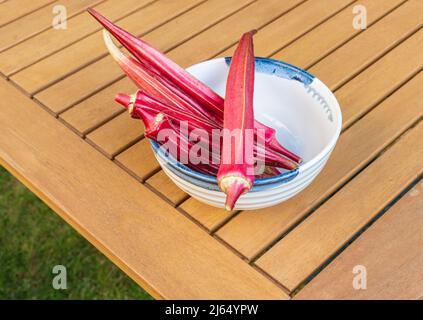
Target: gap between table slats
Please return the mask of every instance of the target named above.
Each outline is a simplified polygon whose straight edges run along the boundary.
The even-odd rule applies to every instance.
[[[423,221],[418,219],[423,198],[419,195],[423,186],[421,175],[361,230],[323,266],[316,271],[291,295],[298,299],[312,299],[313,297],[321,299],[416,299],[423,290],[421,286],[421,273],[416,272],[416,266],[420,264],[415,255],[414,248],[419,248],[423,245],[416,242],[415,236],[423,234],[417,223]],[[365,266],[367,274],[371,274],[371,284],[364,290],[355,290],[352,285],[352,272],[354,267],[359,265]],[[412,227],[408,222],[405,226],[404,221],[409,219],[414,220]],[[395,260],[390,257],[397,248],[402,248],[395,254]],[[393,243],[393,246],[386,246],[386,243]],[[416,227],[416,230],[409,230]],[[379,264],[384,261],[383,265]],[[336,277],[337,281],[333,281]]]
[[[77,103],[90,96],[114,82],[123,76],[119,67],[112,61],[112,57],[108,56],[90,65],[42,91],[35,96],[39,101],[51,109],[55,112],[59,113],[73,106]],[[274,0],[270,0],[262,2],[256,2],[216,25],[210,28],[173,50],[174,51],[188,43],[191,43],[207,32],[234,20],[238,21],[235,28],[228,30],[218,38],[225,42],[226,37],[235,38],[239,36],[238,32],[239,28],[251,26],[255,23],[265,24],[263,16],[257,14],[257,10],[270,16],[266,21],[272,16],[279,16],[296,4],[301,0],[290,0],[282,2]],[[241,18],[240,15],[247,13],[252,14],[253,10],[255,14],[254,19],[244,20],[245,21],[242,25],[237,19]],[[94,72],[101,73],[98,78],[92,75]],[[84,86],[74,86],[78,83],[84,82]],[[203,50],[208,43],[203,43],[201,50]],[[197,51],[190,51],[190,56],[194,52],[201,53]]]
[[[32,12],[37,10],[55,1],[53,0],[9,0],[11,1],[1,3],[0,12],[2,15],[0,19],[0,28],[19,19],[24,17]]]
[[[423,145],[418,143],[423,132],[423,123],[419,122],[399,139],[378,158],[353,179],[350,183],[319,208],[296,228],[255,262],[264,270],[290,290],[294,290],[311,274],[328,260],[363,228],[397,196],[423,173],[423,168],[419,160],[423,158]],[[383,187],[377,187],[378,183],[383,183]],[[391,163],[397,163],[395,167],[391,167]],[[364,187],[370,185],[374,188]],[[323,231],[321,226],[325,226]]]
[[[78,1],[70,0],[56,0],[56,1],[25,16],[0,28],[0,32],[2,36],[0,39],[0,53],[48,29],[53,27],[53,19],[59,14],[52,11],[55,6],[64,6],[67,15],[66,19],[69,19],[82,12],[87,8],[91,6],[98,5],[106,0],[82,0]]]
[[[163,51],[167,51],[181,43],[185,42],[199,33],[238,11],[251,4],[253,0],[231,0],[223,2],[219,0],[212,0],[205,2],[199,2],[181,15],[174,17],[168,22],[163,19],[163,25],[150,28],[148,19],[155,16],[155,11],[161,12],[166,8],[171,14],[175,9],[163,2],[159,2],[133,14],[119,21],[119,26],[137,36],[151,43],[150,38],[155,39],[154,44]],[[91,64],[107,56],[108,52],[105,46],[100,32],[96,32],[88,37],[28,67],[13,75],[11,79],[31,93],[35,94]],[[154,36],[161,31],[161,37]],[[175,3],[176,8],[181,7]],[[189,26],[193,27],[184,31]],[[198,25],[200,18],[202,23]]]
[[[66,30],[56,30],[51,28],[41,33],[26,40],[4,52],[0,53],[0,71],[7,76],[11,76],[20,70],[41,60],[87,37],[101,29],[101,27],[88,13],[84,12],[71,18],[67,21],[68,25]],[[110,20],[117,21],[145,7],[155,3],[158,0],[119,0],[119,5],[112,1],[108,1],[92,6],[97,10],[108,16]]]

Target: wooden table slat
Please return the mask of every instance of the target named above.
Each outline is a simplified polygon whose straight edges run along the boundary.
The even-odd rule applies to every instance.
[[[81,102],[99,92],[114,83],[114,81],[124,77],[123,73],[111,56],[106,56],[106,57],[82,69],[34,96],[37,100],[54,113],[58,114]]]
[[[423,145],[420,140],[423,135],[423,124],[422,122],[407,133],[387,151],[343,188],[334,196],[256,261],[256,264],[289,289],[293,290],[338,250],[410,184],[423,173],[421,162],[423,158]]]
[[[6,25],[0,28],[0,52],[39,33],[52,27],[53,20],[56,14],[53,13],[54,6],[63,6],[66,10],[66,18],[68,19],[81,12],[89,7],[104,1],[105,0],[81,0],[77,1],[73,0],[58,0],[20,19]]]
[[[40,8],[54,1],[55,0],[10,0],[6,2],[0,4],[0,26],[3,26]]]
[[[157,28],[155,24],[157,20],[164,22],[169,17],[157,18],[157,12],[161,12],[161,14],[177,12],[184,8],[180,3],[174,1],[170,3],[166,2],[157,2],[119,21],[118,25],[128,31],[146,40],[162,51],[166,51],[166,47],[175,45],[187,39],[211,25],[245,4],[247,0],[240,0],[223,1],[217,0],[200,3],[204,0],[185,1],[188,7],[197,6]],[[62,79],[82,66],[89,64],[108,54],[101,32],[96,32],[88,37],[36,63],[11,77],[16,83],[31,93],[36,92]],[[212,7],[216,7],[216,1],[225,5],[210,12]],[[154,33],[150,37],[149,32]]]
[[[84,12],[69,19],[66,30],[57,30],[52,28],[26,40],[15,46],[1,53],[0,54],[0,71],[8,76],[19,71],[40,60],[87,36],[92,33],[102,28],[88,13]],[[154,0],[119,0],[119,6],[113,1],[107,1],[93,7],[107,16],[110,20],[115,21],[139,9],[152,2]]]
[[[150,178],[146,182],[152,187],[166,198],[171,203],[176,206],[183,201],[188,198],[187,194],[176,186],[164,172],[165,171],[161,170],[155,174]]]
[[[137,88],[130,79],[126,78],[126,77],[100,91],[96,94],[81,102],[59,116],[63,120],[77,132],[82,136],[93,130],[98,126],[103,124],[118,114],[123,112],[124,108],[114,100],[115,95],[120,92],[124,92],[128,93],[135,92]]]
[[[114,160],[118,163],[132,174],[141,181],[143,181],[150,177],[150,176],[161,168],[157,161],[151,148],[150,144],[148,140],[144,138],[123,152],[118,155]]]
[[[294,297],[297,299],[418,299],[423,293],[422,285],[423,281],[423,256],[422,252],[423,244],[423,221],[422,217],[423,201],[423,183],[421,182],[404,196],[338,257],[323,271]],[[353,278],[364,274],[354,274],[353,269],[357,266],[365,267],[366,289],[357,290],[352,286]]]
[[[212,27],[169,52],[169,57],[181,65],[187,67],[200,61],[206,60],[211,58],[217,54],[238,41],[240,36],[247,30],[255,29],[259,29],[271,21],[281,16],[291,9],[305,1],[303,0],[287,0],[283,1],[275,0],[259,0],[247,7]]]
[[[352,40],[347,43],[309,69],[308,71],[317,77],[321,77],[325,84],[333,90],[335,90],[392,48],[393,47],[408,37],[421,27],[423,23],[420,16],[412,13],[419,12],[423,12],[423,2],[418,0],[412,0],[399,7]]]
[[[47,107],[57,114],[72,106],[80,100],[105,87],[117,80],[122,76],[121,70],[109,55],[108,55],[77,72],[72,74],[63,80],[58,82],[37,94],[34,96],[39,100]],[[142,26],[147,29],[151,29],[160,25],[165,21],[169,20],[197,5],[201,0],[185,0],[182,2],[169,1],[173,5],[168,5],[163,7],[159,6],[151,5],[152,9],[148,11],[148,15],[144,16]],[[101,70],[101,76],[97,76],[99,70]],[[99,40],[102,35],[98,34]],[[103,49],[104,44],[101,44]],[[63,94],[66,90],[66,95]]]
[[[141,120],[132,119],[126,111],[98,129],[87,135],[86,139],[92,143],[104,153],[107,157],[112,158],[124,148],[130,145],[140,139],[144,132],[144,126]]]
[[[220,208],[213,207],[197,200],[191,197],[187,200],[181,204],[180,208],[209,230],[213,231],[223,223],[234,214],[234,212],[230,212],[224,209]]]
[[[347,127],[353,123],[374,106],[381,101],[414,75],[423,68],[423,49],[417,45],[423,41],[423,30],[420,30],[389,53],[338,90],[336,92],[337,100],[347,107],[343,110],[343,128]],[[402,63],[398,65],[398,59],[401,59]],[[357,97],[357,95],[363,95],[363,97]],[[368,83],[372,83],[371,87]]]
[[[365,30],[351,28],[352,18],[352,10],[357,3],[353,3],[352,5],[346,8],[336,15],[315,28],[311,31],[276,53],[272,55],[273,58],[285,61],[302,68],[307,69],[312,65],[330,53],[357,34]],[[375,22],[399,5],[405,0],[364,0],[359,3],[367,9],[367,28],[371,27]]]
[[[236,299],[284,299],[288,298],[284,291],[176,210],[105,157],[15,88],[4,80],[0,80],[0,94],[3,98],[0,102],[0,163],[8,169],[109,258],[157,298],[180,299]]]
[[[339,0],[331,1],[330,7],[325,1],[315,0],[310,0],[303,3],[291,11],[262,28],[254,37],[255,56],[265,57],[270,55],[285,45],[306,33],[346,6],[353,2],[353,0]],[[222,53],[219,53],[219,57],[232,56],[237,44],[235,44]]]

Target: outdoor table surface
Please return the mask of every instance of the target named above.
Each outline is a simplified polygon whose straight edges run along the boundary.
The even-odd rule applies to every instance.
[[[423,297],[423,125],[421,121],[423,113],[423,0],[403,0],[177,0],[5,0],[0,5],[0,163],[51,207],[57,213],[155,298],[176,299],[361,299],[380,298],[417,299]],[[132,33],[142,37],[184,67],[211,58],[231,55],[241,33],[255,28],[255,55],[282,60],[305,69],[323,81],[336,95],[343,113],[343,130],[336,147],[323,171],[309,187],[290,200],[266,209],[240,212],[230,212],[205,205],[191,198],[175,186],[160,169],[144,136],[142,123],[133,119],[113,100],[116,92],[134,92],[135,88],[109,56],[102,41],[101,28],[84,10],[91,6]],[[66,29],[52,25],[55,5],[67,7]],[[367,29],[353,28],[356,4],[367,11]],[[353,287],[356,266],[367,270],[367,290]]]

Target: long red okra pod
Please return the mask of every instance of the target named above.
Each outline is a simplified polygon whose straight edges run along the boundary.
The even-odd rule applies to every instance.
[[[121,68],[136,85],[149,94],[165,101],[169,104],[173,105],[183,110],[188,110],[197,115],[201,116],[205,116],[202,107],[192,99],[187,101],[189,97],[185,98],[182,93],[175,93],[176,88],[165,81],[146,68],[140,63],[131,57],[126,55],[114,44],[107,31],[104,31],[104,41],[111,55]],[[213,115],[205,114],[212,120],[213,120]]]
[[[90,7],[87,11],[101,24],[132,54],[141,61],[146,61],[147,65],[150,65],[165,76],[172,82],[176,84],[191,95],[197,98],[200,102],[208,105],[217,113],[222,112],[223,99],[211,89],[205,85],[163,54],[145,42],[122,29],[114,24],[106,18]]]
[[[119,27],[90,7],[87,11],[101,24],[132,54],[141,62],[150,68],[154,69],[158,74],[162,75],[175,85],[175,88],[181,88],[180,92],[185,92],[200,102],[207,110],[202,111],[207,114],[213,113],[212,119],[217,120],[222,119],[224,111],[224,99],[203,83],[190,74],[162,53],[145,42]],[[266,144],[268,147],[284,155],[298,163],[301,163],[301,158],[283,147],[277,140],[275,134],[275,130],[255,120],[254,124],[255,130],[264,130],[264,136]]]
[[[225,102],[223,142],[221,158],[221,162],[217,177],[219,188],[226,193],[226,198],[225,209],[232,210],[240,196],[248,191],[252,188],[254,181],[253,143],[248,143],[247,134],[253,136],[254,124],[253,96],[254,88],[254,58],[252,37],[254,32],[248,32],[243,35],[234,54],[233,58],[230,65],[226,89],[226,97]],[[233,142],[232,135],[238,135],[237,143]]]

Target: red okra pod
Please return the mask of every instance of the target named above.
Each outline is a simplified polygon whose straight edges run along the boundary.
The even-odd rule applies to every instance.
[[[138,59],[145,68],[152,70],[157,74],[167,80],[168,84],[173,84],[173,89],[180,95],[184,96],[185,100],[190,99],[192,103],[197,100],[200,104],[201,112],[215,121],[219,121],[223,118],[224,108],[224,99],[203,83],[197,79],[158,50],[154,48],[147,43],[129,33],[117,26],[93,9],[89,8],[88,12],[105,28],[132,54]],[[275,134],[275,130],[255,120],[254,126],[256,130],[260,129],[264,130],[264,136],[266,144],[269,148],[282,154],[298,163],[301,163],[301,158],[283,147],[277,140]],[[199,108],[193,108],[198,112]]]
[[[220,163],[220,153],[221,145],[216,145],[216,141],[221,141],[220,132],[221,128],[217,128],[207,119],[203,117],[198,117],[172,106],[168,105],[163,102],[148,95],[140,90],[134,95],[118,94],[115,99],[127,109],[133,118],[141,119],[144,113],[155,115],[163,113],[180,127],[181,122],[187,125],[187,134],[192,133],[196,129],[201,129],[208,135],[207,148],[211,152],[218,150],[219,154],[214,155],[215,163]],[[253,153],[258,160],[265,163],[266,165],[280,167],[289,170],[295,169],[298,166],[293,161],[271,150],[266,150],[261,146],[255,143]],[[213,134],[219,134],[219,138],[213,139],[212,137]],[[214,132],[213,129],[219,129]]]
[[[187,101],[188,97],[184,97],[182,93],[176,93],[176,88],[152,72],[136,60],[120,51],[118,47],[114,44],[107,31],[104,31],[104,41],[111,55],[127,75],[137,86],[150,95],[160,99],[183,110],[186,110],[200,116],[204,116],[203,108],[200,106],[192,99]],[[210,120],[214,118],[207,114]]]
[[[253,93],[254,91],[254,58],[252,37],[254,32],[248,32],[243,35],[236,50],[230,65],[226,89],[226,95],[224,111],[224,123],[223,142],[221,158],[221,162],[217,177],[219,188],[226,193],[226,198],[225,209],[232,210],[240,196],[250,190],[253,186],[254,180],[253,144],[248,142],[247,135],[253,135],[254,125]],[[237,143],[233,142],[232,135],[237,135]]]

